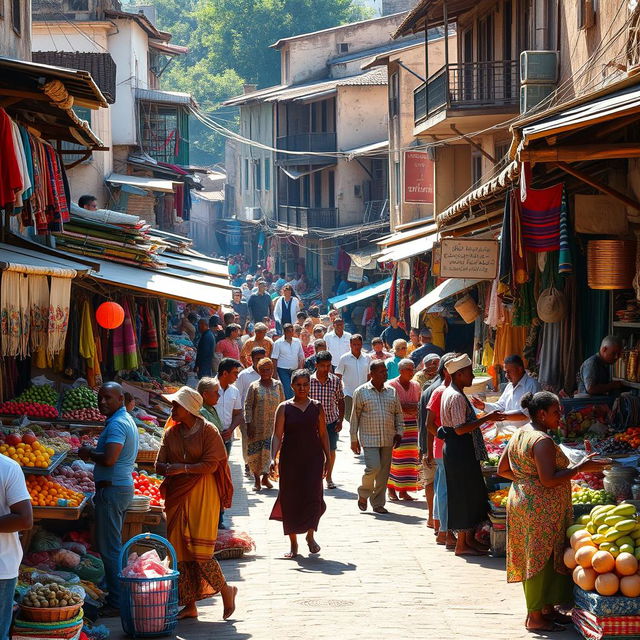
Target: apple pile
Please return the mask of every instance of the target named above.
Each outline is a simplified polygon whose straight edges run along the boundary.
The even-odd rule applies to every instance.
[[[26,402],[8,401],[0,404],[0,415],[25,415],[34,418],[54,419],[58,417],[58,412],[56,408],[50,405],[33,402]]]
[[[97,408],[85,408],[83,409],[76,409],[63,412],[62,419],[67,420],[89,421],[94,422],[104,422],[106,418]]]

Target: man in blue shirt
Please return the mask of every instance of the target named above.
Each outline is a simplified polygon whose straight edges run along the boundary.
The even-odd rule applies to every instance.
[[[200,319],[198,325],[198,329],[200,333],[200,337],[198,343],[194,369],[199,378],[207,377],[211,377],[213,373],[213,360],[215,348],[215,338],[209,326],[209,322],[205,319]]]
[[[108,592],[107,605],[102,614],[108,616],[119,616],[120,594],[118,575],[119,569],[118,562],[122,544],[121,540],[124,517],[134,495],[132,474],[138,450],[139,439],[137,428],[133,419],[126,410],[124,402],[124,391],[118,383],[108,382],[101,387],[98,393],[98,409],[107,417],[104,428],[99,437],[96,448],[81,447],[78,452],[79,457],[86,462],[95,462],[94,477],[96,491],[94,499],[96,542],[104,563],[106,580]]]

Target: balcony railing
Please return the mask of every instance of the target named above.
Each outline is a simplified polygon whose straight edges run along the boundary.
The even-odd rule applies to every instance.
[[[313,208],[297,206],[283,205],[279,205],[278,210],[278,222],[290,227],[295,227],[303,229],[315,228],[332,229],[339,227],[339,210],[336,208]]]
[[[416,124],[444,109],[487,109],[517,106],[519,102],[519,63],[514,60],[449,64],[443,67],[414,90],[414,115]]]
[[[276,142],[276,148],[284,150],[302,152],[309,152],[314,154],[329,153],[334,153],[337,151],[336,132],[326,132],[324,133],[302,133],[279,137]],[[304,157],[304,163],[317,157],[321,162],[326,158],[322,156],[307,156],[278,153],[278,160],[283,161],[300,162]]]

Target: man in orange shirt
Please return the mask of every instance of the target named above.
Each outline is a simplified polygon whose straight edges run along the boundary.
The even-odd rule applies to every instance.
[[[240,355],[240,359],[243,365],[247,367],[252,366],[251,354],[253,347],[261,347],[265,349],[266,355],[265,357],[270,358],[273,348],[273,342],[270,338],[266,336],[268,329],[264,323],[258,321],[254,327],[255,337],[247,340],[244,344]]]

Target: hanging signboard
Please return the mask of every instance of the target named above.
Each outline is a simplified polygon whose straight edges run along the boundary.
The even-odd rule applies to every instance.
[[[428,153],[416,151],[404,151],[404,202],[413,203],[433,204],[434,200],[434,169],[433,162],[429,157]]]
[[[352,282],[359,283],[363,281],[364,274],[364,270],[353,262],[352,262],[349,269],[347,277],[347,282]]]
[[[444,278],[467,278],[487,280],[494,280],[498,274],[499,244],[497,240],[486,240],[463,238],[444,238],[441,242],[441,253],[440,276]]]

